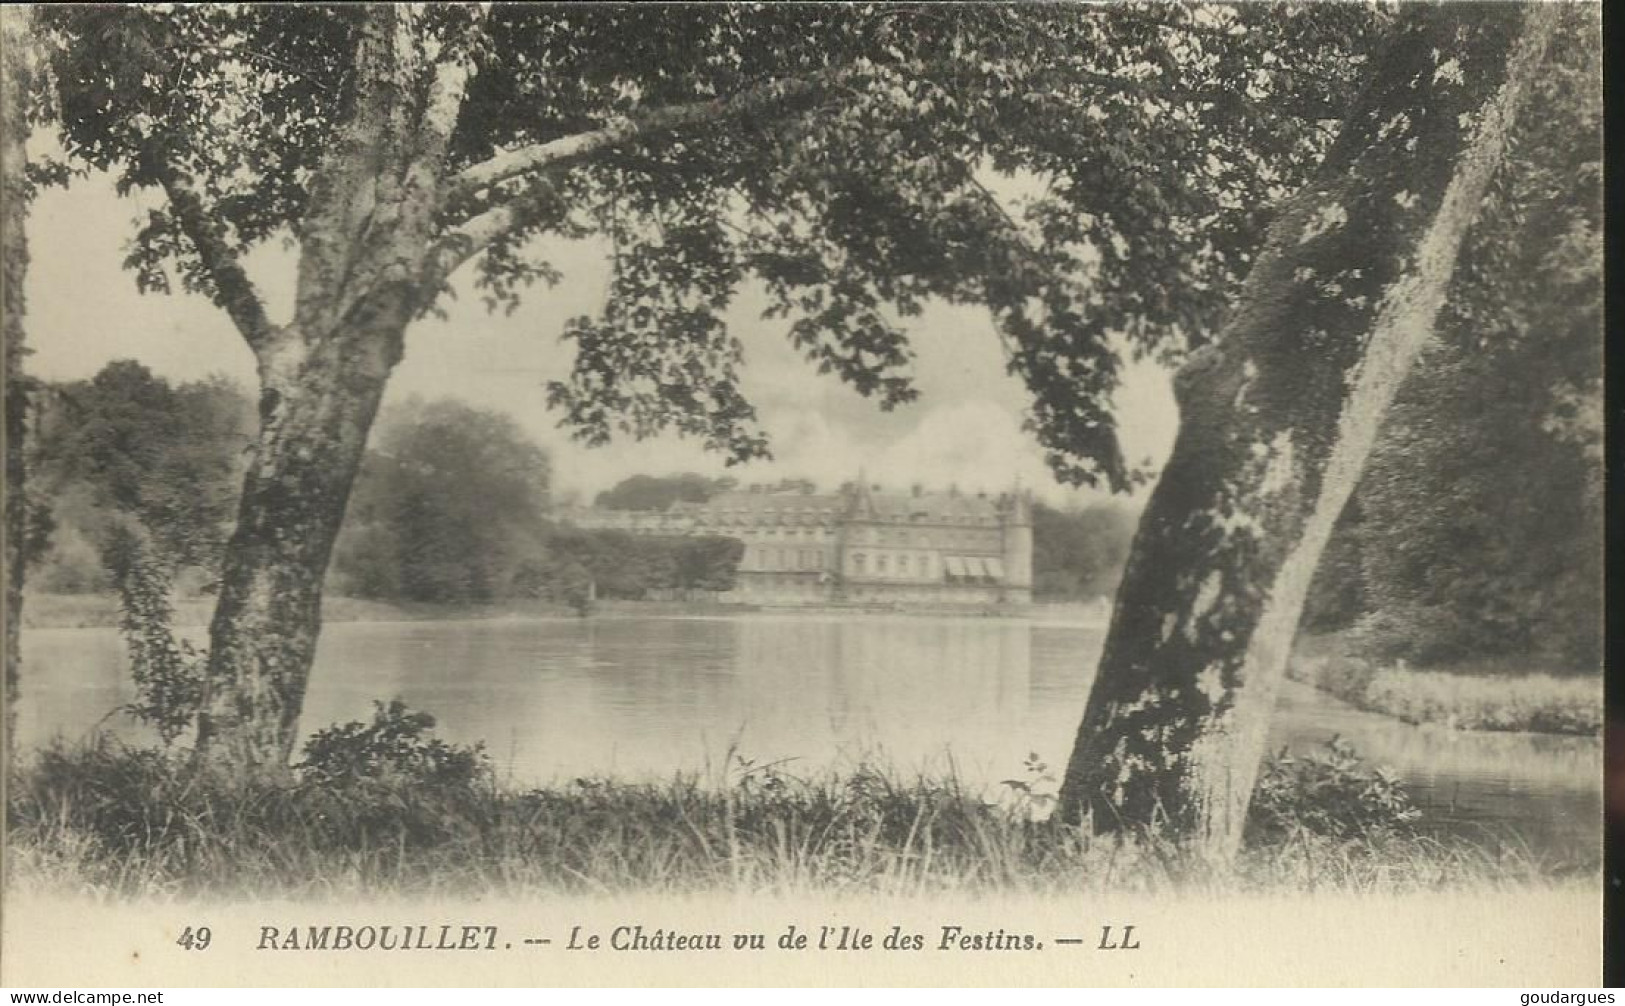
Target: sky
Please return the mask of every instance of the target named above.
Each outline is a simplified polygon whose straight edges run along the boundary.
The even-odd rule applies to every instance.
[[[471,292],[448,304],[448,319],[422,319],[409,329],[404,359],[393,375],[384,407],[412,396],[453,396],[509,415],[552,456],[554,496],[578,493],[584,501],[628,475],[695,472],[732,475],[745,484],[799,476],[829,489],[863,472],[870,481],[900,489],[913,484],[999,492],[1018,482],[1054,504],[1095,502],[1104,492],[1068,490],[1053,479],[1033,434],[1021,428],[1029,398],[1022,381],[1008,373],[991,317],[983,309],[934,304],[906,323],[916,354],[917,401],[886,413],[830,375],[821,375],[789,344],[786,320],[761,320],[767,299],[759,289],[742,289],[726,320],[745,345],[744,386],[771,441],[774,460],[725,469],[721,457],[673,434],[637,443],[625,437],[596,450],[571,441],[545,403],[545,383],[568,375],[572,349],[558,338],[567,318],[601,309],[609,277],[603,248],[592,243],[558,241],[544,250],[565,278],[556,288],[534,287],[513,315],[491,314]],[[176,382],[224,373],[250,390],[255,385],[253,358],[225,314],[202,298],[182,293],[141,296],[121,262],[145,203],[117,196],[107,178],[92,176],[65,190],[44,190],[32,205],[28,228],[31,257],[26,288],[30,371],[47,381],[87,378],[112,359],[132,358]],[[1177,421],[1166,372],[1153,363],[1131,365],[1117,399],[1126,457],[1160,466],[1171,447]],[[295,255],[274,242],[256,250],[245,263],[276,321],[291,314]]]

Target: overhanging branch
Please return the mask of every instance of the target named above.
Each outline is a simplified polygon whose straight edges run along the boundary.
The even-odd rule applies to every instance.
[[[646,135],[679,130],[724,119],[756,113],[808,96],[865,72],[853,67],[845,67],[800,77],[784,78],[729,96],[662,107],[609,126],[497,154],[484,162],[468,167],[450,181],[446,195],[448,202],[471,195],[482,189],[519,176],[579,160],[632,139]]]
[[[222,224],[206,207],[190,178],[176,167],[163,152],[149,149],[148,162],[164,190],[175,218],[196,252],[214,286],[217,299],[252,349],[258,350],[269,338],[271,325],[257,291],[241,265],[238,255],[225,236]]]
[[[442,205],[453,206],[503,182],[530,175],[533,188],[495,204],[445,231],[425,270],[427,279],[437,286],[466,261],[520,226],[557,193],[542,177],[547,171],[571,165],[634,139],[701,126],[727,119],[778,109],[879,71],[883,67],[846,65],[803,76],[780,79],[729,96],[662,107],[608,126],[500,153],[451,177],[444,186]],[[1143,95],[1190,103],[1225,103],[1239,100],[1235,90],[1189,89],[1151,79],[1137,79],[1074,66],[1045,71],[1038,79],[1075,85],[1082,80],[1106,92]],[[955,67],[952,61],[890,66],[915,76]],[[1293,110],[1289,114],[1337,115],[1336,110],[1316,108],[1311,110]]]

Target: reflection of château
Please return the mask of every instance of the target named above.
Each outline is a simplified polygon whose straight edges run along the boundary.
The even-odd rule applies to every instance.
[[[704,503],[678,502],[665,512],[588,510],[575,516],[577,525],[655,535],[712,535],[736,538],[746,545],[735,589],[724,600],[779,603],[816,603],[828,601],[932,603],[1028,603],[1031,599],[1032,539],[1030,493],[1019,491],[992,496],[944,492],[885,493],[877,486],[858,483],[833,494],[753,490],[721,493]]]

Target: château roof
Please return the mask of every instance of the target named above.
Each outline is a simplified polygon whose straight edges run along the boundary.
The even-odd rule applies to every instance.
[[[684,511],[709,524],[799,524],[824,523],[844,519],[940,523],[992,523],[1000,514],[996,498],[951,492],[886,493],[860,486],[834,494],[733,491],[721,493],[702,504],[678,504]]]
[[[986,525],[1000,523],[1001,517],[1027,521],[1026,498],[1022,493],[993,496],[983,493],[966,494],[956,490],[929,492],[916,488],[909,492],[884,492],[878,486],[850,483],[834,494],[778,490],[733,490],[719,493],[705,502],[677,501],[663,511],[599,511],[595,508],[580,509],[580,513],[559,511],[561,518],[584,527],[614,527],[649,530],[706,527],[725,533],[727,527],[799,526],[831,526],[845,521],[961,525]]]
[[[825,523],[839,519],[847,511],[848,501],[840,495],[790,492],[752,492],[730,491],[715,495],[704,504],[690,504],[693,514],[713,524],[743,523],[758,524],[767,523],[800,524]]]
[[[995,499],[952,492],[888,493],[871,491],[860,495],[860,505],[854,516],[871,516],[884,520],[915,520],[939,523],[951,523],[969,520],[990,520],[997,517]]]

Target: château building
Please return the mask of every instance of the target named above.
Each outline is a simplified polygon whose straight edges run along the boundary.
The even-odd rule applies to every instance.
[[[907,493],[891,493],[861,482],[833,494],[755,489],[720,493],[704,503],[678,502],[664,512],[586,510],[573,518],[580,527],[617,529],[652,535],[711,535],[735,538],[745,545],[736,589],[721,598],[728,601],[780,604],[841,602],[929,604],[1030,604],[1032,580],[1031,493],[1017,491],[991,496],[957,491],[928,492],[917,486]]]

